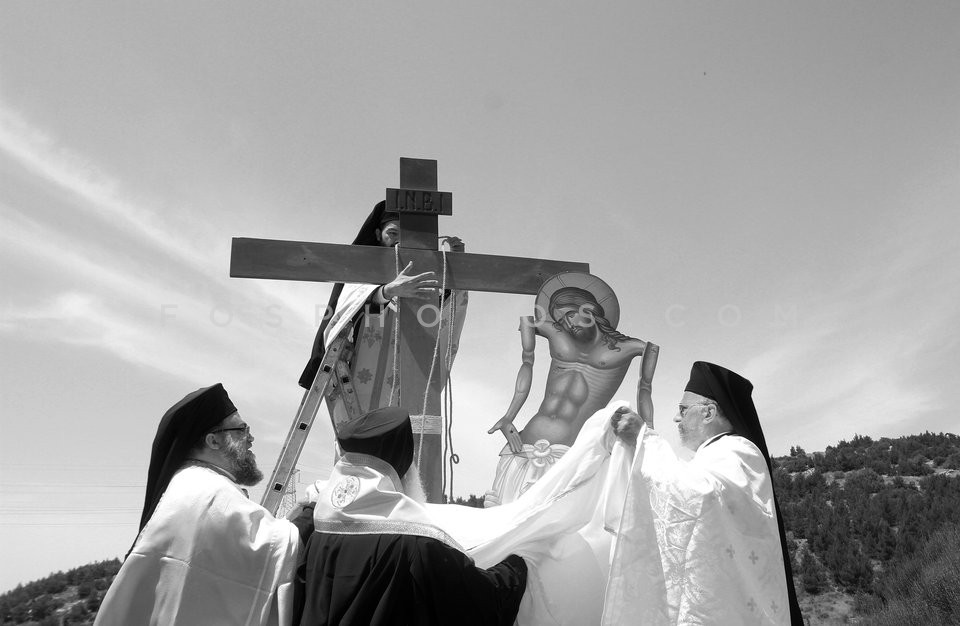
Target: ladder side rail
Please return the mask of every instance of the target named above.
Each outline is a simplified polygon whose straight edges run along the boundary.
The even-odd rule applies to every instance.
[[[305,393],[296,416],[288,434],[261,501],[261,505],[273,514],[276,514],[283,497],[286,486],[302,452],[306,439],[335,371],[336,363],[340,360],[347,335],[341,335],[331,345],[325,355],[311,388]]]
[[[353,386],[350,369],[345,359],[341,359],[336,364],[336,369],[337,377],[335,385],[339,392],[339,396],[343,403],[350,420],[357,419],[361,414],[361,410],[358,397]]]

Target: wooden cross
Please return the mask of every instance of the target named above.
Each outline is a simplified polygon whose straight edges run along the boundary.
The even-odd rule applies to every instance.
[[[230,277],[353,283],[385,284],[396,278],[395,251],[391,248],[243,238],[233,238]],[[432,270],[442,282],[443,253],[438,251],[438,215],[452,215],[452,195],[437,188],[437,164],[435,160],[400,158],[400,189],[387,189],[386,209],[400,212],[401,240],[399,246],[400,268],[413,261],[416,274]],[[547,278],[564,271],[589,272],[589,264],[582,263],[465,253],[447,253],[447,289],[535,295]],[[426,327],[417,320],[417,300],[400,299],[400,404],[415,417],[423,412],[423,400],[438,328],[427,315]],[[429,502],[441,502],[442,433],[423,433],[423,452],[419,451],[420,434],[415,427],[414,434],[418,447],[414,454],[421,458],[420,473]],[[427,396],[427,415],[439,415],[443,381],[434,374]]]

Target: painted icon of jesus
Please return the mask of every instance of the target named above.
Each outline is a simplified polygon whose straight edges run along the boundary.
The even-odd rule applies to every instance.
[[[622,382],[634,358],[642,356],[638,396],[638,413],[652,413],[651,386],[659,348],[655,344],[624,335],[617,330],[620,310],[616,295],[604,281],[589,273],[567,272],[553,277],[544,283],[537,297],[534,316],[521,317],[522,362],[517,378],[514,395],[505,415],[490,428],[488,434],[499,430],[508,441],[501,454],[493,487],[485,496],[485,507],[513,501],[550,468],[571,446],[585,421],[598,410],[606,406]],[[519,432],[513,422],[528,397],[532,384],[536,339],[538,335],[547,339],[551,360],[543,401],[534,415]]]

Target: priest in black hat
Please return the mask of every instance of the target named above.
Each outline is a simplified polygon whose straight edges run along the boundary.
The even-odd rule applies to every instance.
[[[680,460],[666,441],[633,411],[623,409],[612,417],[617,434],[627,442],[636,441],[636,452],[607,588],[603,624],[803,624],[794,589],[782,522],[773,489],[771,462],[752,397],[752,383],[741,376],[713,363],[695,362],[675,417],[682,445],[695,453],[690,462]]]
[[[253,436],[220,383],[190,393],[166,412],[161,421],[152,447],[140,532],[99,609],[96,625],[164,624],[169,625],[228,624],[285,624],[291,620],[292,580],[301,541],[312,529],[311,519],[299,519],[299,525],[272,516],[267,510],[248,499],[246,489],[263,479],[252,450]]]
[[[426,507],[414,459],[414,443],[409,414],[396,406],[377,409],[339,427],[337,442],[344,453],[316,498],[314,518],[315,532],[310,536],[297,573],[295,622],[303,626],[336,625],[372,626],[397,624],[436,625],[513,625],[527,581],[527,567],[523,558],[512,554],[489,569],[478,568],[449,534],[439,527]]]
[[[343,332],[351,332],[355,343],[351,364],[352,380],[362,412],[376,408],[398,404],[399,386],[394,370],[396,342],[396,298],[414,298],[437,309],[423,314],[426,323],[435,323],[439,315],[441,344],[438,353],[447,355],[451,336],[454,347],[459,340],[467,308],[467,292],[446,293],[441,307],[438,292],[442,282],[435,272],[417,273],[412,261],[399,270],[395,279],[384,285],[335,283],[327,307],[315,338],[310,358],[299,380],[300,386],[308,390],[314,381],[327,348]],[[374,206],[351,245],[396,247],[402,238],[399,213],[385,211],[385,202],[381,201]],[[464,252],[463,242],[458,237],[444,237],[441,249],[454,252]],[[342,402],[338,399],[334,404],[335,421],[339,423],[349,418]],[[444,370],[437,373],[440,380],[447,380],[445,361],[441,359],[440,366]],[[453,323],[453,334],[447,331]]]

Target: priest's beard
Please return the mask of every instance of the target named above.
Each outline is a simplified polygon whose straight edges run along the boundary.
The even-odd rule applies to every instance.
[[[425,504],[427,500],[421,481],[417,466],[414,462],[408,469],[401,480],[404,494],[420,504]]]
[[[234,476],[238,484],[246,486],[253,486],[259,483],[263,478],[263,474],[257,466],[254,454],[247,447],[248,443],[246,438],[239,440],[230,440],[224,449],[224,453],[231,465],[229,469]]]

